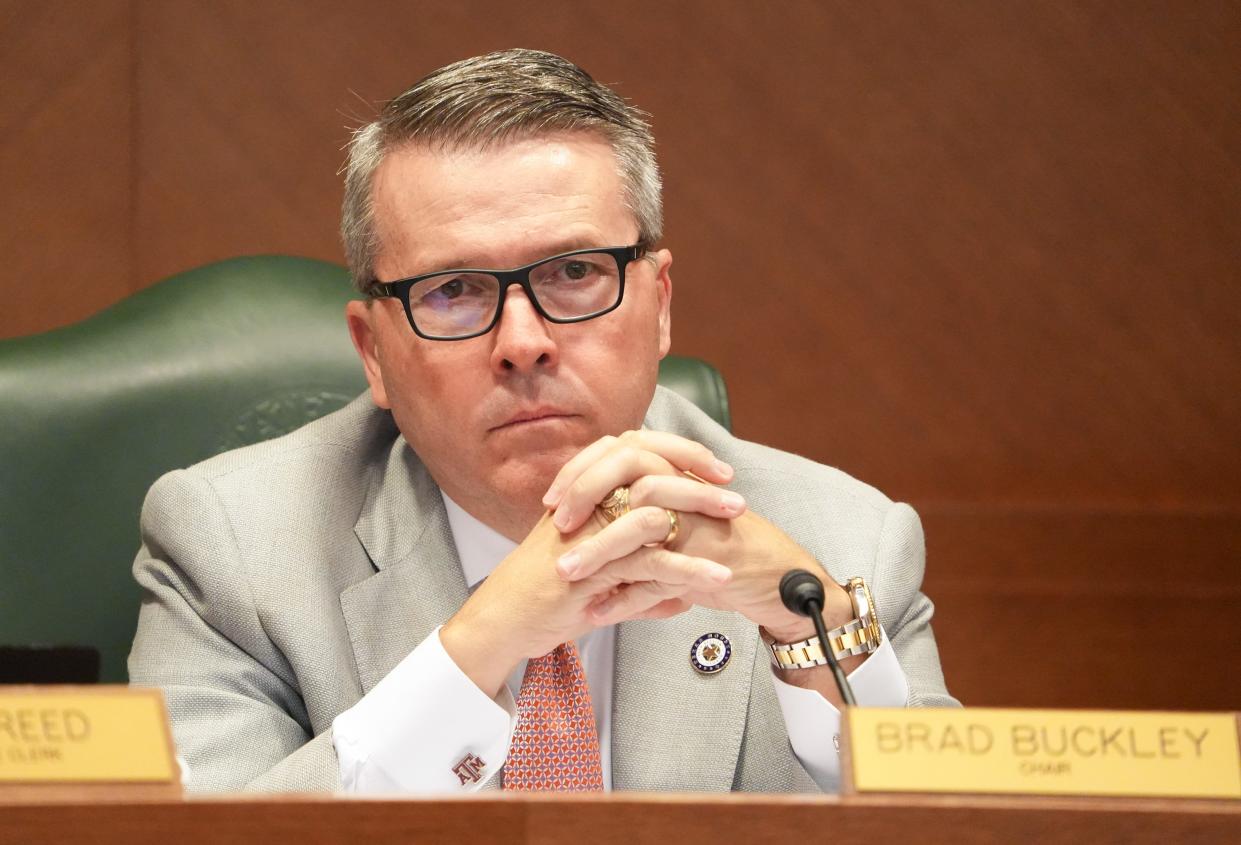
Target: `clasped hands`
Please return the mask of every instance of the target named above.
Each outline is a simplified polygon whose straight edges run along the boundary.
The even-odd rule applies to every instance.
[[[778,595],[779,578],[790,568],[820,568],[810,555],[772,524],[748,510],[742,496],[717,486],[731,481],[734,471],[702,445],[668,432],[634,431],[596,441],[565,464],[543,498],[546,514],[513,553],[504,560],[441,631],[441,642],[460,668],[493,697],[519,660],[538,656],[596,627],[632,620],[669,617],[697,605],[739,612],[763,628],[771,639],[788,642],[813,635],[813,623],[784,609]],[[628,485],[630,511],[609,523],[596,511],[600,502],[621,485]],[[845,622],[852,611],[844,591],[828,582],[828,626]],[[667,509],[678,512],[681,525],[673,542],[665,545],[670,526]]]

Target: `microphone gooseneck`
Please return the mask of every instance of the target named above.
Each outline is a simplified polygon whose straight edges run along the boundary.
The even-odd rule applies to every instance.
[[[791,612],[810,618],[814,624],[824,654],[845,706],[856,706],[856,700],[850,685],[831,648],[822,614],[825,598],[824,588],[820,579],[811,572],[800,569],[789,570],[780,580],[779,591],[782,602]]]

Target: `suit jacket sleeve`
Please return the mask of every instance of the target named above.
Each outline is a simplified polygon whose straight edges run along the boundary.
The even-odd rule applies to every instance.
[[[160,687],[166,696],[178,752],[189,765],[189,788],[196,790],[337,790],[341,781],[329,728],[315,737],[294,672],[267,634],[253,599],[232,527],[210,482],[182,470],[162,477],[147,495],[141,522],[143,543],[132,569],[143,593],[137,633],[129,661],[131,684]]]
[[[916,512],[908,504],[896,503],[886,510],[878,541],[871,585],[881,619],[890,638],[908,685],[908,707],[946,707],[960,704],[947,692],[930,623],[934,609],[931,600],[921,592],[926,560],[923,530]]]

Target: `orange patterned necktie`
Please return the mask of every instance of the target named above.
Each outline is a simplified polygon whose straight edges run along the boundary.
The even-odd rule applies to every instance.
[[[503,786],[505,790],[536,791],[602,791],[603,783],[599,743],[589,690],[576,646],[571,641],[528,663],[516,701],[518,717],[504,769]]]

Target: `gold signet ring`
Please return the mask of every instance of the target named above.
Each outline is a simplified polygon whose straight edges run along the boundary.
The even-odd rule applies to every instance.
[[[598,508],[609,524],[630,511],[629,497],[629,486],[621,485],[612,490],[599,504]]]

